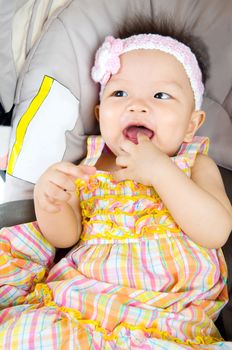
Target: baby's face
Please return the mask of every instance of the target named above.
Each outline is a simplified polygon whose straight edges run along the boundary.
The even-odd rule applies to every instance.
[[[129,139],[132,143],[137,143],[137,136],[138,132],[144,132],[157,147],[170,156],[173,156],[178,150],[183,141],[190,141],[197,127],[196,123],[197,112],[194,111],[194,97],[190,82],[181,63],[176,58],[171,55],[158,50],[147,50],[137,50],[125,53],[120,57],[121,65],[119,72],[111,77],[104,90],[98,112],[101,133],[106,143],[115,155],[120,154],[120,146],[125,139]],[[203,117],[202,113],[199,119],[199,125]]]

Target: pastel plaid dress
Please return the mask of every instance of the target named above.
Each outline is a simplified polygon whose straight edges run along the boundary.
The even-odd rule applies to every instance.
[[[83,221],[83,230],[80,241],[60,263],[53,266],[54,249],[45,239],[40,232],[36,222],[2,229],[0,233],[0,349],[95,349],[117,349],[232,349],[232,344],[223,341],[213,322],[227,301],[226,277],[227,273],[224,258],[221,250],[203,248],[192,241],[174,221],[170,214],[153,188],[128,180],[116,183],[109,173],[98,171],[88,183],[77,180],[77,194],[80,198]],[[192,143],[183,143],[177,155],[171,159],[189,176],[197,153],[206,153],[208,148],[208,139],[196,136]],[[100,136],[93,136],[88,139],[88,153],[84,163],[94,165],[104,149],[104,142]]]

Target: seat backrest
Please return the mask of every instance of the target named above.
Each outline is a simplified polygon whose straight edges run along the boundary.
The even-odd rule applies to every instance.
[[[37,0],[12,0],[10,1],[0,0],[0,25],[1,29],[0,38],[0,60],[1,64],[0,79],[2,83],[0,89],[0,104],[7,114],[12,108],[14,101],[14,95],[18,77],[23,65],[30,50],[41,34],[45,22],[49,20],[52,17],[56,17],[59,11],[61,11],[70,0],[45,0],[41,1]]]

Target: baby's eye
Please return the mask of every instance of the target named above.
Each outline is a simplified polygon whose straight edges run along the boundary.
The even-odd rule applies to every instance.
[[[155,94],[154,97],[154,98],[158,99],[162,99],[167,100],[165,99],[169,99],[172,97],[168,94],[163,92],[159,92]]]
[[[118,91],[114,91],[112,95],[112,96],[119,97],[125,97],[129,95],[124,91],[122,90],[116,90]]]

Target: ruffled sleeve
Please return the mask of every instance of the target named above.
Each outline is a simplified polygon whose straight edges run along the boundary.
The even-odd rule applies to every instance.
[[[191,172],[191,168],[193,165],[195,161],[197,154],[203,154],[207,155],[208,154],[209,142],[209,138],[207,137],[194,136],[194,137],[191,143],[184,142],[181,146],[176,156],[172,157],[172,159],[177,166],[182,170],[189,176],[190,176]]]

